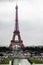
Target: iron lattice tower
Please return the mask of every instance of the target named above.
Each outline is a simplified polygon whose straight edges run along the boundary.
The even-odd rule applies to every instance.
[[[18,45],[22,47],[23,48],[24,48],[23,41],[22,42],[19,30],[18,18],[18,6],[16,4],[16,14],[15,25],[15,29],[13,34],[13,38],[12,39],[9,47],[11,47],[15,45]],[[15,37],[18,36],[18,40],[15,40]]]

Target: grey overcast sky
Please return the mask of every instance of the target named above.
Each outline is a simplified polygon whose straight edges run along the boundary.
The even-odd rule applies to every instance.
[[[19,22],[19,26],[20,28],[19,27],[20,31],[21,37],[25,46],[32,46],[39,45],[43,45],[43,0],[18,0],[17,5],[18,3],[18,12]],[[5,0],[7,1],[3,0],[0,0],[0,46],[9,46],[10,42],[12,38],[15,25],[15,12],[16,0],[7,0],[9,1]]]

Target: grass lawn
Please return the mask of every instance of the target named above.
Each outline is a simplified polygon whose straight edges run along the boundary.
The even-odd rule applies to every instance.
[[[34,59],[29,58],[28,61],[30,61],[32,63],[39,64],[43,64],[43,61],[42,60]]]
[[[7,58],[2,60],[1,59],[0,64],[9,64],[9,58]]]

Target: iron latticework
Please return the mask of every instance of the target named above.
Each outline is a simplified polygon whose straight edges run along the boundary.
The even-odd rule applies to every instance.
[[[18,45],[22,47],[23,48],[24,48],[23,41],[22,42],[19,29],[18,18],[18,6],[16,4],[16,13],[15,24],[15,29],[13,34],[13,38],[12,39],[9,47],[13,47],[14,45]],[[18,36],[18,40],[15,40],[15,37]]]

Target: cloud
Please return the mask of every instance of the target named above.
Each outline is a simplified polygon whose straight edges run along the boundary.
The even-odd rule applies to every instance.
[[[41,0],[25,0],[20,2],[19,0],[18,5],[18,13],[19,17],[18,15],[19,20],[18,18],[19,22],[19,25],[20,29],[19,27],[20,31],[21,37],[23,40],[25,45],[43,45],[43,1]],[[9,2],[0,2],[0,45],[1,45],[5,44],[3,45],[8,46],[10,43],[10,41],[12,38],[15,25],[15,8],[16,2],[11,2],[13,3]]]

